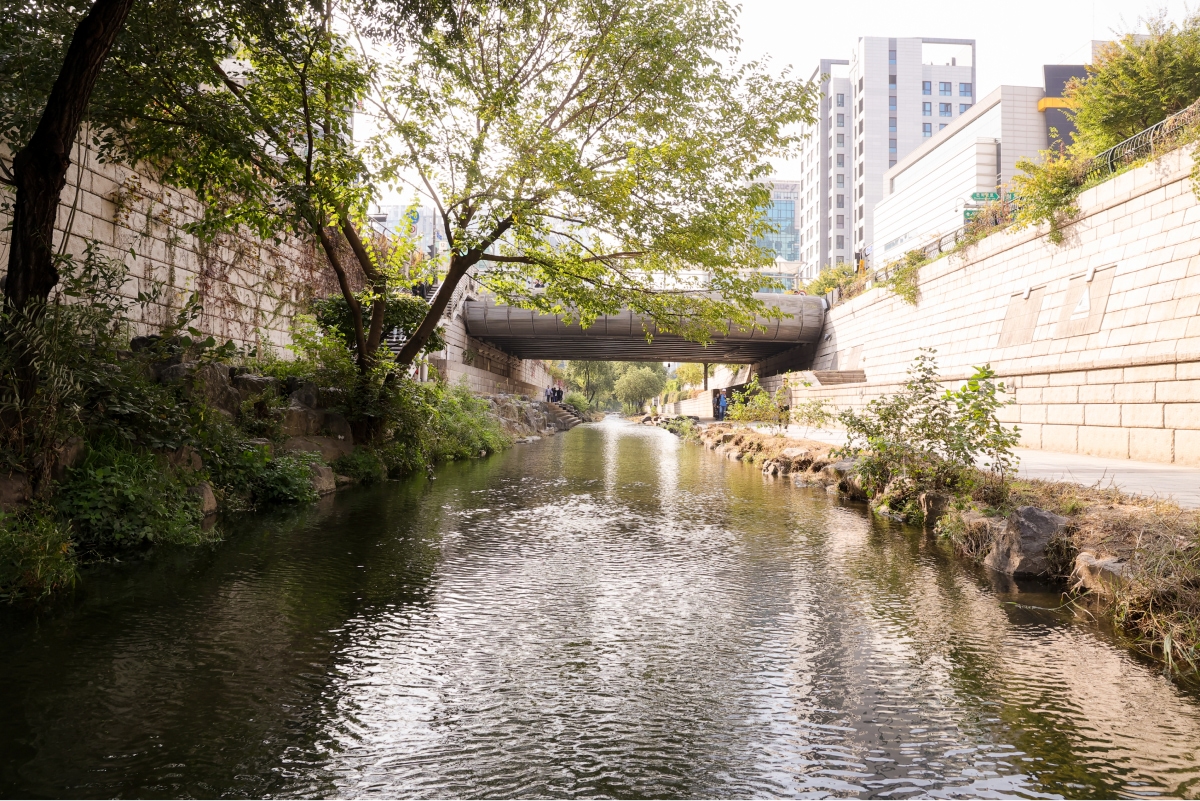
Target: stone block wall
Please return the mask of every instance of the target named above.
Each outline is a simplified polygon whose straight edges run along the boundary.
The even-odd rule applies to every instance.
[[[276,241],[262,239],[247,233],[219,236],[208,243],[186,232],[185,225],[201,220],[202,210],[194,195],[158,183],[149,169],[99,162],[88,146],[76,146],[59,209],[55,232],[55,248],[80,260],[91,242],[107,257],[122,260],[129,270],[122,294],[133,301],[141,294],[149,302],[132,305],[130,320],[135,334],[153,333],[172,321],[191,293],[198,294],[204,310],[195,326],[221,340],[231,339],[241,345],[267,344],[279,351],[288,344],[291,320],[298,308],[310,297],[336,291],[336,283],[323,258],[298,238],[285,234]],[[0,232],[0,271],[8,266],[9,232]],[[0,214],[0,228],[8,225],[11,195]]]
[[[829,310],[813,370],[865,370],[866,383],[794,389],[794,401],[820,396],[840,405],[858,406],[901,387],[907,368],[923,346],[936,349],[940,372],[950,386],[968,376],[976,365],[990,364],[1009,388],[1015,404],[1005,410],[1007,421],[1020,426],[1024,446],[1072,453],[1200,465],[1200,224],[1200,203],[1192,190],[1192,150],[1183,148],[1084,192],[1077,202],[1081,212],[1068,227],[1061,245],[1050,242],[1045,229],[996,233],[963,252],[940,259],[920,270],[918,306],[910,306],[880,287]]]
[[[460,313],[456,310],[452,310],[443,323],[447,346],[445,350],[431,355],[429,361],[448,382],[455,384],[465,381],[472,391],[483,394],[509,394],[526,395],[536,400],[542,398],[545,388],[554,383],[541,360],[521,360],[468,335]]]

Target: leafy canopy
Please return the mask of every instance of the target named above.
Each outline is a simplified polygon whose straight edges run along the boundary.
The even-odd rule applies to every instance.
[[[372,99],[382,127],[373,143],[380,167],[436,207],[451,250],[448,281],[480,261],[474,277],[503,301],[579,319],[585,324],[626,307],[648,315],[663,329],[705,342],[730,319],[746,324],[762,308],[750,295],[767,280],[747,269],[771,263],[753,241],[767,226],[760,212],[770,199],[761,181],[770,171],[768,158],[787,152],[796,141],[792,126],[814,118],[816,91],[810,83],[772,76],[758,62],[733,66],[739,45],[734,9],[717,0],[533,0],[525,3],[466,3],[454,37],[439,29],[418,43],[408,59],[375,61]]]
[[[638,367],[628,371],[616,381],[614,389],[616,396],[622,403],[635,408],[641,408],[647,400],[658,395],[662,390],[665,383],[665,376],[649,367]]]
[[[1164,12],[1145,21],[1150,32],[1145,36],[1126,35],[1120,41],[1104,47],[1088,70],[1087,79],[1071,81],[1065,93],[1073,108],[1073,121],[1077,128],[1075,140],[1089,156],[1097,154],[1192,104],[1200,97],[1200,12],[1189,13],[1181,23],[1169,22]]]

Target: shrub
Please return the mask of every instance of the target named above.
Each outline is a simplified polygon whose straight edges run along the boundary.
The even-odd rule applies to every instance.
[[[103,553],[148,542],[195,543],[206,539],[200,528],[201,517],[198,499],[151,453],[133,450],[123,443],[109,441],[96,444],[89,448],[82,464],[70,471],[56,498],[56,505],[61,516],[72,522],[79,545],[90,552]]]
[[[566,394],[564,398],[564,403],[572,406],[581,411],[586,411],[590,410],[591,406],[583,392],[573,391]]]
[[[387,478],[388,470],[380,456],[373,450],[365,448],[356,448],[352,453],[339,458],[331,465],[337,474],[347,476],[362,484],[372,484]]]
[[[1079,145],[1068,149],[1042,151],[1040,162],[1022,158],[1015,165],[1025,173],[1014,176],[1013,185],[1016,198],[1015,222],[1020,227],[1043,224],[1049,224],[1048,240],[1056,244],[1063,242],[1063,229],[1080,212],[1075,202],[1082,190],[1087,161],[1080,152]]]
[[[994,382],[994,373],[988,366],[977,368],[975,374],[958,390],[942,389],[937,378],[933,350],[923,350],[910,369],[904,392],[874,400],[861,413],[846,409],[838,416],[848,433],[848,444],[839,451],[840,455],[858,457],[857,471],[869,496],[897,511],[909,506],[920,492],[933,491],[964,495],[972,489],[977,463],[991,473],[992,480],[1004,482],[1017,464],[1012,449],[1018,440],[1017,430],[1004,428],[996,414],[1008,401],[1000,400],[1005,385]]]
[[[266,462],[261,470],[253,477],[252,494],[255,502],[272,504],[281,503],[297,504],[315,502],[319,497],[312,485],[313,472],[311,468],[321,460],[316,454],[304,453],[296,453],[276,457]]]
[[[56,518],[51,508],[43,504],[34,504],[14,514],[0,513],[0,598],[11,601],[23,597],[41,597],[74,584],[77,579],[77,565],[73,543],[69,535],[69,528]]]
[[[384,335],[397,327],[407,336],[412,334],[425,318],[429,305],[424,299],[405,292],[395,291],[388,298],[385,309],[383,327]],[[355,340],[353,319],[344,295],[338,294],[313,302],[314,319],[324,332],[336,334],[348,346],[353,347]],[[443,331],[440,327],[433,332],[423,350],[424,354],[442,350],[445,346]],[[366,301],[367,292],[358,294],[365,314],[369,311],[370,303]]]
[[[918,302],[919,286],[918,287],[919,269],[931,261],[922,249],[916,249],[907,252],[902,260],[889,268],[890,275],[882,284],[909,305],[916,306]]]
[[[810,428],[823,428],[833,420],[834,413],[825,398],[817,398],[801,402],[794,405],[791,410],[791,421],[804,427],[806,436]]]
[[[503,432],[498,421],[490,414],[486,402],[472,394],[464,385],[453,387],[440,386],[436,390],[436,400],[429,453],[433,459],[459,459],[476,457],[484,453],[492,453],[509,446],[510,441]]]
[[[786,383],[773,393],[766,392],[759,383],[759,379],[756,375],[744,390],[734,392],[732,400],[727,410],[726,419],[739,422],[761,422],[776,426],[782,430],[787,424],[789,417],[788,391]]]

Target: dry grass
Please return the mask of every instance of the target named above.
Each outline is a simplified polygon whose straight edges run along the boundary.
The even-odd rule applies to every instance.
[[[726,450],[736,449],[741,453],[740,460],[751,463],[764,463],[768,461],[780,459],[783,451],[790,448],[802,448],[808,451],[813,463],[827,463],[830,459],[829,453],[834,447],[827,443],[804,439],[795,439],[784,436],[765,433],[752,428],[725,424],[714,424],[705,427],[700,436],[703,443],[708,444],[722,438],[727,434],[733,435],[725,445]]]
[[[1068,517],[1069,546],[1073,553],[1088,551],[1100,559],[1114,557],[1126,563],[1125,579],[1110,598],[1098,599],[1120,628],[1133,639],[1135,647],[1164,660],[1171,669],[1200,670],[1200,510],[1181,509],[1176,503],[1127,494],[1115,488],[1089,487],[1065,482],[1011,481],[1001,509],[990,503],[992,513],[1003,513],[1018,506],[1031,505]]]

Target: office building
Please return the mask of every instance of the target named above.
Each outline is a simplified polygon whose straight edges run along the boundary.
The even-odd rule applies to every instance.
[[[884,172],[971,108],[975,94],[975,40],[957,39],[861,37],[848,60],[823,59],[814,73],[822,92],[818,122],[806,129],[807,138],[801,152],[802,171],[798,217],[801,235],[801,275],[810,279],[824,266],[867,257],[874,238],[873,207],[882,198],[881,183]]]
[[[771,201],[765,212],[767,220],[775,230],[759,238],[755,244],[774,255],[775,267],[764,271],[780,280],[787,290],[793,288],[798,275],[800,244],[799,231],[797,225],[797,211],[800,183],[792,181],[775,181],[770,184]]]
[[[1000,86],[898,162],[884,174],[880,189],[884,196],[873,209],[874,232],[871,263],[876,268],[903,257],[904,253],[958,229],[979,206],[1006,191],[1017,169],[1017,160],[1035,157],[1047,147],[1047,130],[1041,106],[1045,91],[1040,87]]]

